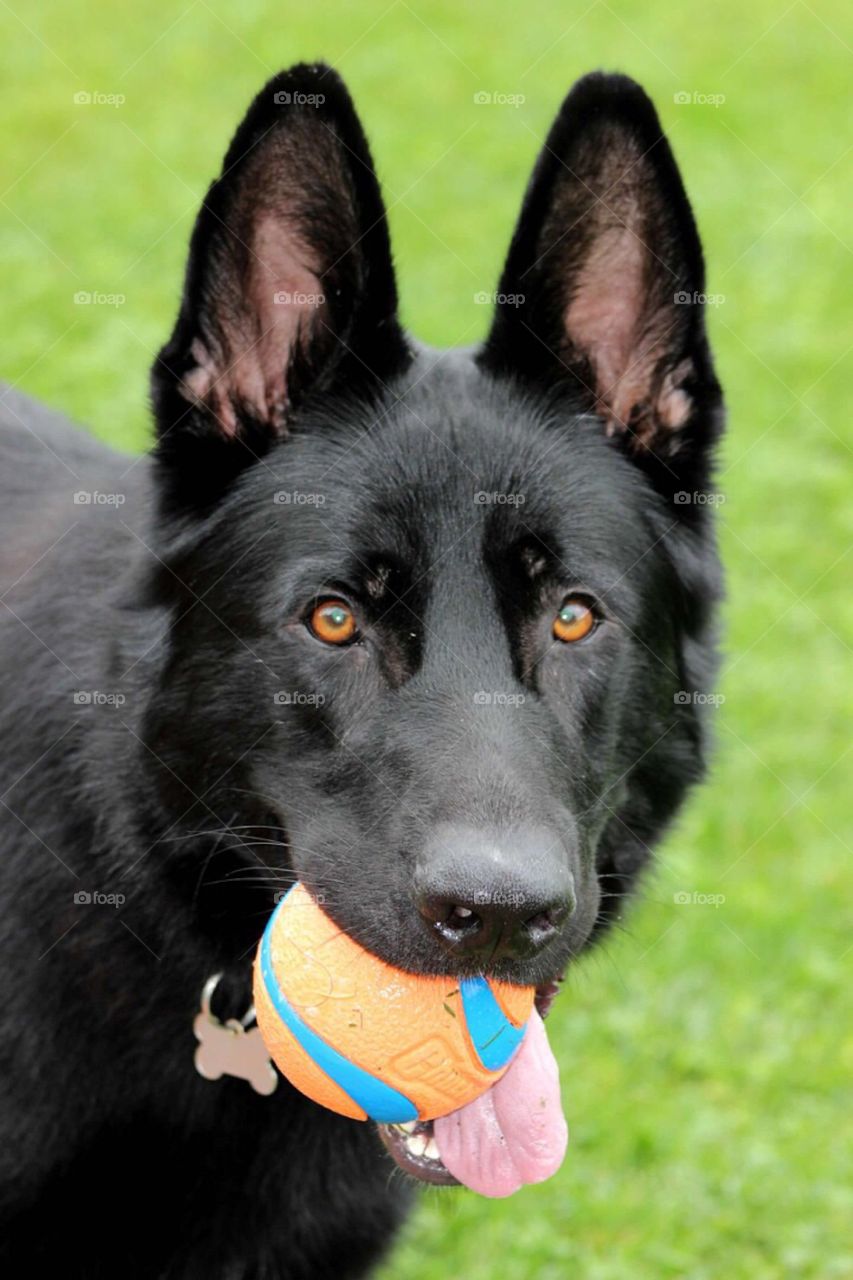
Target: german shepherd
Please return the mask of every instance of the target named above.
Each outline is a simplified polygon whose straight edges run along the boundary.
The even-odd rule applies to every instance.
[[[4,992],[0,1038],[0,1255],[14,1276],[39,1267],[75,1280],[338,1280],[366,1275],[391,1242],[419,1178],[501,1196],[554,1171],[566,1140],[554,1063],[541,1020],[569,963],[612,922],[703,764],[721,582],[708,495],[723,406],[704,331],[701,243],[672,153],[645,92],[623,75],[592,73],[564,101],[534,168],[496,293],[488,337],[472,350],[431,351],[401,328],[386,216],[367,141],[343,83],[327,65],[299,65],[272,79],[249,108],[195,222],[177,324],[152,367],[155,448],[144,459],[121,456],[10,389],[2,398],[2,925]],[[251,957],[275,900],[297,879],[319,895],[340,929],[396,967],[456,979],[480,974],[538,987],[529,1049],[482,1100],[431,1126],[357,1123],[314,1105],[284,1081],[267,1097],[242,1079],[204,1080],[192,1065],[200,991],[218,974],[208,1017],[213,1026],[251,1011]],[[533,1097],[541,1098],[548,1124],[530,1130]]]

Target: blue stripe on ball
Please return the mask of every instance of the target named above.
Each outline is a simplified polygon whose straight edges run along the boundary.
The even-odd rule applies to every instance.
[[[514,1026],[506,1017],[499,1005],[487,980],[483,976],[461,980],[460,987],[468,1031],[477,1054],[484,1068],[491,1071],[498,1071],[506,1065],[519,1047],[526,1030],[526,1023],[519,1027]]]
[[[273,970],[271,954],[271,933],[277,910],[268,924],[263,937],[261,949],[261,971],[267,993],[278,1015],[314,1063],[322,1070],[361,1107],[372,1120],[383,1123],[400,1123],[417,1119],[418,1111],[408,1098],[351,1062],[314,1032],[297,1014],[282,992]]]

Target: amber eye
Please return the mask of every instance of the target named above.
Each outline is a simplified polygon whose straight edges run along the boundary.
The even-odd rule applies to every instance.
[[[350,607],[343,601],[334,599],[325,601],[314,608],[310,616],[309,625],[314,635],[325,643],[333,645],[342,645],[351,641],[357,633],[356,619]]]
[[[591,633],[596,624],[596,617],[589,603],[581,596],[572,596],[567,599],[554,619],[552,631],[555,638],[566,643],[571,643],[582,639]]]

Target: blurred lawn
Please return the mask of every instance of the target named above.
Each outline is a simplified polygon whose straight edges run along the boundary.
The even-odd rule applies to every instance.
[[[323,56],[343,70],[363,114],[386,187],[407,320],[421,337],[441,345],[475,340],[488,320],[473,294],[493,288],[537,144],[573,78],[597,65],[627,70],[654,96],[685,174],[707,246],[710,291],[726,296],[709,318],[730,406],[730,433],[722,455],[722,541],[731,584],[716,772],[662,852],[658,873],[612,946],[578,966],[550,1022],[574,1141],[563,1173],[546,1185],[493,1204],[466,1192],[429,1193],[386,1273],[388,1280],[527,1280],[836,1278],[853,1276],[853,1172],[850,1141],[851,1015],[850,735],[851,539],[849,387],[851,10],[841,1],[790,4],[725,0],[712,6],[530,2],[324,5],[164,3],[119,8],[102,0],[55,0],[51,5],[0,5],[4,45],[2,222],[4,251],[2,375],[127,447],[147,440],[146,368],[173,321],[190,221],[244,107],[269,73],[295,60]],[[126,295],[121,307],[74,305],[78,290]],[[526,95],[522,106],[474,105],[477,91]],[[78,92],[126,95],[120,107],[74,104]],[[723,105],[676,104],[676,93],[725,94]],[[721,905],[677,904],[677,894],[725,895]]]

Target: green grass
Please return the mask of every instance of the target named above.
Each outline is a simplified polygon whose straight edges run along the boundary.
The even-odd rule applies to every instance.
[[[385,1273],[386,1279],[644,1280],[828,1279],[853,1276],[853,1173],[850,1137],[851,1022],[850,733],[851,540],[849,391],[850,173],[845,151],[851,65],[849,8],[841,0],[648,6],[635,0],[568,7],[552,0],[322,5],[107,4],[105,0],[57,0],[50,6],[0,5],[6,65],[3,88],[3,376],[87,422],[100,437],[138,448],[147,440],[146,367],[171,325],[191,218],[241,112],[268,73],[294,60],[324,56],[344,71],[363,114],[386,186],[407,322],[425,339],[444,345],[474,340],[487,323],[473,293],[493,288],[535,149],[570,82],[601,64],[634,73],[655,97],[685,174],[706,242],[710,290],[726,297],[709,318],[730,405],[730,431],[722,456],[722,539],[730,590],[716,771],[662,851],[659,871],[611,947],[578,966],[551,1020],[573,1139],[564,1170],[548,1184],[491,1204],[469,1193],[428,1194]],[[526,95],[520,107],[474,106],[479,89]],[[126,295],[121,307],[74,305],[79,289]],[[74,105],[79,90],[126,95],[121,107]],[[726,95],[722,106],[675,105],[679,91]],[[675,903],[676,893],[725,895],[719,906]]]

